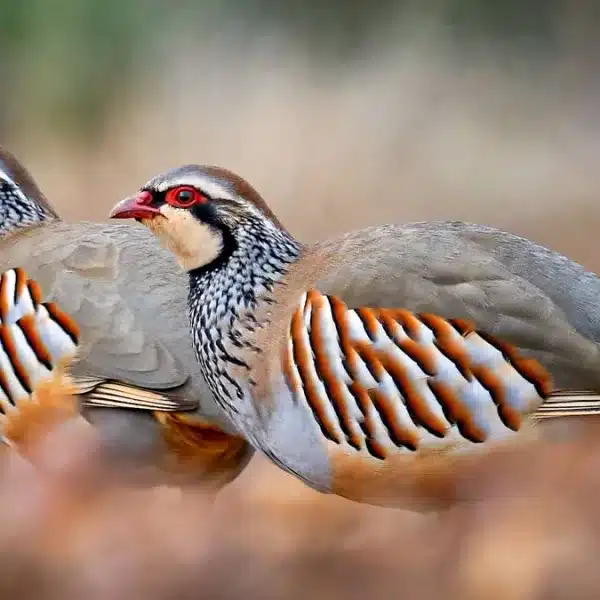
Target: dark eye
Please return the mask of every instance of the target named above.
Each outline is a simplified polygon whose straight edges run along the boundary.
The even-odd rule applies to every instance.
[[[205,196],[195,188],[190,186],[178,186],[180,187],[173,188],[167,191],[166,196],[166,202],[173,207],[182,208],[188,208],[195,204],[204,203],[207,201]]]

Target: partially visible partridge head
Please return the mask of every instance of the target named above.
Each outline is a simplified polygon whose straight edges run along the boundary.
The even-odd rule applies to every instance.
[[[211,264],[223,263],[232,255],[245,238],[260,238],[263,232],[266,236],[285,229],[256,190],[241,177],[225,169],[213,166],[186,165],[171,169],[152,178],[134,195],[119,202],[110,213],[110,218],[134,218],[150,228],[159,239],[176,257],[185,270],[190,271]]]
[[[11,152],[0,146],[0,237],[21,229],[40,224],[51,219],[59,219],[58,215],[49,203],[30,174]]]

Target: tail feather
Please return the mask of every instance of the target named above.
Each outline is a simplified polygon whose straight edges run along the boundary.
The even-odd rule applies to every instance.
[[[558,390],[553,392],[537,410],[533,413],[534,419],[541,419],[583,416],[591,416],[600,415],[600,394],[591,391],[581,390]]]

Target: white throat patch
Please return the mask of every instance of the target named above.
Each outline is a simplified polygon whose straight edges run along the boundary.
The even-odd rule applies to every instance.
[[[215,260],[221,252],[223,247],[223,238],[221,233],[216,229],[196,219],[187,211],[175,208],[168,205],[164,205],[159,209],[164,218],[158,216],[153,219],[144,220],[144,224],[154,233],[164,247],[171,251],[183,269],[189,271],[203,266]]]

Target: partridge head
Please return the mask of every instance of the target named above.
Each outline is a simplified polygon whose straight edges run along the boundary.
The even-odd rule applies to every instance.
[[[424,507],[445,505],[458,499],[455,474],[478,455],[537,438],[541,419],[600,413],[598,278],[567,258],[530,241],[492,228],[464,223],[421,223],[367,228],[312,245],[300,244],[283,226],[256,191],[240,177],[217,167],[187,165],[161,173],[112,209],[112,218],[133,218],[147,226],[189,274],[188,312],[197,359],[215,398],[245,436],[279,466],[318,490],[376,504]]]
[[[187,279],[173,270],[173,257],[157,243],[149,232],[117,224],[67,223],[60,218],[27,171],[8,150],[0,149],[0,272],[17,265],[41,286],[48,301],[55,302],[78,326],[80,333],[76,360],[69,368],[70,381],[76,391],[77,407],[94,428],[108,461],[128,483],[199,485],[217,489],[237,476],[251,457],[253,450],[215,402],[195,360],[185,315]]]

